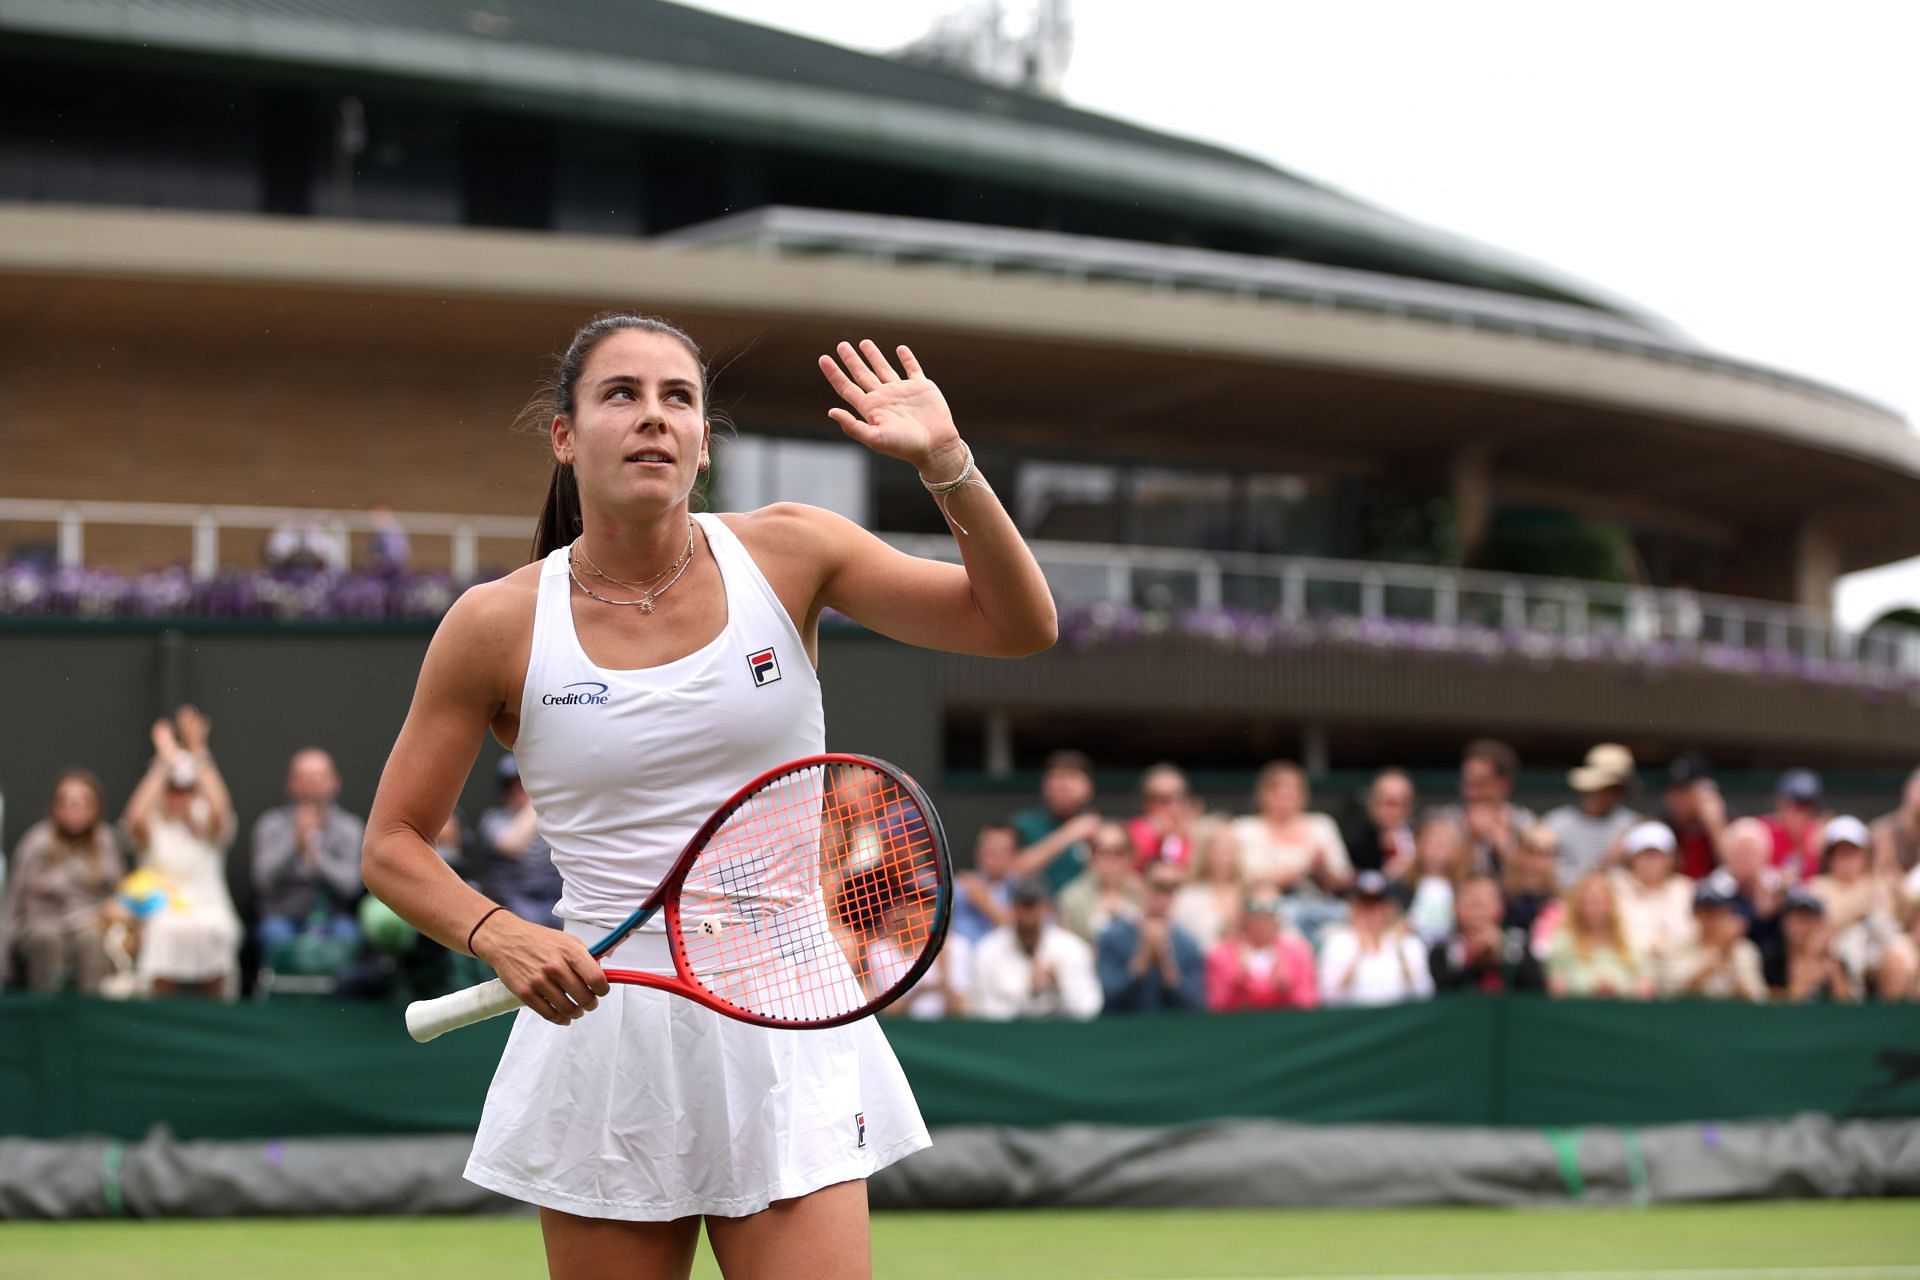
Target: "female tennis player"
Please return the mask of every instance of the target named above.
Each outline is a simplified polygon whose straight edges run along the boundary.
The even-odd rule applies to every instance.
[[[609,985],[587,946],[651,892],[702,819],[742,784],[783,761],[824,751],[822,703],[815,671],[818,616],[829,607],[907,644],[1013,657],[1046,649],[1056,637],[1055,607],[1039,568],[960,437],[943,396],[905,346],[896,365],[870,340],[819,360],[828,384],[848,405],[828,414],[856,442],[915,468],[954,527],[964,566],[911,558],[841,516],[794,503],[723,516],[690,513],[690,495],[711,457],[705,368],[691,338],[660,319],[612,314],[579,331],[560,361],[549,416],[555,467],[530,566],[465,592],[438,628],[370,816],[364,866],[368,887],[414,925],[447,946],[479,956],[523,1002],[488,1097],[466,1176],[540,1208],[550,1273],[559,1280],[688,1275],[701,1222],[729,1280],[870,1275],[865,1178],[929,1142],[903,1074],[872,1018],[829,1030],[778,1030],[743,1024],[657,990]],[[520,920],[460,881],[433,847],[488,730],[513,750],[564,884],[558,931]],[[663,932],[639,932],[616,952],[623,967],[672,970]]]

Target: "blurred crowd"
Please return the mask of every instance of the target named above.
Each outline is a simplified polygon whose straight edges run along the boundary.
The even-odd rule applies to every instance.
[[[86,769],[65,769],[56,779],[44,818],[27,829],[0,870],[0,987],[45,992],[69,989],[115,997],[193,995],[233,999],[245,989],[376,995],[438,990],[487,977],[478,963],[430,944],[364,889],[359,872],[365,820],[339,805],[341,779],[331,754],[319,747],[300,748],[288,761],[284,803],[257,815],[244,837],[240,884],[228,872],[242,830],[214,752],[210,720],[189,705],[151,726],[152,760],[115,820],[99,778]],[[470,824],[457,811],[437,835],[436,849],[457,873],[523,917],[551,925],[560,885],[511,755],[496,767],[497,802]]]
[[[1794,1002],[1920,999],[1920,770],[1911,775],[1895,807],[1871,821],[1828,811],[1818,775],[1796,768],[1780,776],[1770,813],[1731,816],[1705,759],[1691,754],[1670,761],[1657,802],[1636,809],[1637,763],[1625,746],[1601,743],[1567,777],[1566,802],[1538,815],[1513,802],[1519,759],[1506,743],[1478,739],[1463,750],[1456,794],[1422,800],[1408,774],[1391,768],[1373,777],[1360,810],[1344,825],[1313,809],[1307,774],[1284,760],[1259,771],[1248,814],[1209,812],[1174,764],[1150,767],[1120,812],[1096,795],[1090,758],[1063,750],[1046,761],[1038,804],[979,830],[971,869],[959,874],[952,933],[936,967],[894,1012],[915,1017],[1080,1017],[1169,1008],[1223,1010],[1389,1004],[1458,990],[1637,1000],[1685,997]]]
[[[1839,1001],[1920,999],[1920,770],[1872,821],[1828,811],[1820,777],[1802,768],[1781,775],[1769,813],[1730,815],[1705,759],[1689,754],[1668,762],[1660,795],[1640,795],[1638,764],[1624,746],[1601,743],[1566,777],[1566,802],[1537,815],[1512,799],[1520,761],[1505,743],[1482,739],[1466,746],[1452,795],[1421,797],[1406,772],[1380,771],[1345,823],[1315,809],[1306,773],[1286,761],[1259,770],[1247,813],[1210,811],[1175,764],[1150,767],[1124,802],[1097,796],[1091,759],[1068,750],[1047,759],[1036,804],[978,830],[970,868],[958,874],[950,939],[934,967],[890,1013],[916,1017],[1082,1017],[1166,1008],[1221,1010],[1387,1004],[1452,991],[1538,991],[1571,997]],[[439,991],[487,976],[479,964],[426,941],[362,888],[358,869],[365,821],[339,805],[340,775],[325,749],[304,747],[288,761],[284,803],[256,816],[244,836],[243,881],[229,877],[230,849],[243,835],[202,714],[185,706],[152,726],[152,761],[114,820],[99,780],[81,768],[59,774],[44,817],[24,833],[6,864],[0,911],[0,985],[36,991],[71,989],[114,996],[233,998],[251,988],[375,994]],[[456,812],[436,838],[438,853],[464,879],[521,917],[553,926],[560,880],[510,754],[494,770],[495,803],[470,824]]]

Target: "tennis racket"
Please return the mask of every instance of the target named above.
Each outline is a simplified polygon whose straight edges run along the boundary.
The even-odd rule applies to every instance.
[[[945,836],[934,808],[915,782],[892,765],[855,754],[823,754],[788,762],[751,781],[715,811],[690,839],[667,876],[639,908],[588,949],[598,959],[663,912],[673,974],[605,968],[608,981],[666,990],[748,1023],[789,1028],[835,1026],[875,1013],[912,987],[932,964],[943,942],[951,911],[952,876]],[[405,1015],[409,1032],[418,1042],[517,1009],[522,1002],[496,978],[464,990],[409,1005]]]

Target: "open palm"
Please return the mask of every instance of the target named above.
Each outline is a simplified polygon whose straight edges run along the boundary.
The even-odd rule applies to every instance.
[[[844,341],[837,346],[838,359],[822,355],[818,361],[828,383],[852,409],[832,408],[828,414],[848,436],[876,452],[908,462],[923,473],[941,477],[959,470],[965,454],[952,415],[938,387],[928,378],[908,347],[896,348],[904,378],[871,340],[863,340],[858,349]]]

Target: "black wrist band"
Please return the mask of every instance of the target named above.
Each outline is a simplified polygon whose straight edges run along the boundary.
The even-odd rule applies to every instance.
[[[470,931],[467,940],[465,949],[469,955],[474,955],[473,942],[479,929],[493,914],[506,909],[503,905],[496,905],[480,917]]]

